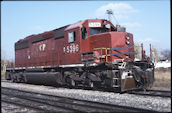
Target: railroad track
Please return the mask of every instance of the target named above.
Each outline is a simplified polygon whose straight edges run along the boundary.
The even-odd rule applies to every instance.
[[[156,97],[154,96],[158,97],[171,98],[171,91],[159,90],[148,90],[144,91],[131,91],[127,93],[132,94],[144,96],[153,96]]]
[[[16,100],[16,98],[9,96],[8,96],[1,94],[1,105],[3,101],[4,102],[7,104],[11,104],[9,105],[11,106],[7,105],[9,106],[6,108],[6,107],[4,108],[7,109],[8,110],[6,111],[6,109],[5,112],[8,112],[12,112],[10,111],[17,112],[12,110],[14,110],[18,109],[18,110],[16,110],[20,112],[19,110],[24,109],[27,109],[27,111],[30,110],[28,111],[32,110],[30,111],[38,113],[44,112],[44,110],[40,109],[39,108],[34,106],[30,103],[26,102],[28,103],[23,104],[23,100],[19,99]],[[9,107],[12,106],[14,105],[17,105],[17,109],[16,106],[14,109],[14,107]],[[3,109],[4,107],[3,106],[2,104],[1,109]],[[13,100],[12,102],[10,99],[11,97]],[[15,102],[14,99],[17,101],[19,102]]]
[[[30,107],[36,109],[47,112],[158,112],[156,111],[148,110],[144,109],[136,108],[131,107],[123,106],[108,104],[101,103],[75,99],[57,96],[46,94],[32,92],[20,90],[18,89],[9,88],[5,87],[1,87],[1,92],[2,96],[1,101],[16,104],[14,103],[22,105],[26,107]]]
[[[155,96],[159,97],[170,98],[171,96],[171,91],[163,90],[149,90],[151,89],[144,91],[136,90],[138,91],[128,91],[123,93],[126,93],[138,95],[145,96],[152,96],[157,97]],[[11,81],[5,80],[1,80],[1,82],[5,82],[12,83]],[[96,90],[102,91],[106,91],[106,89],[98,89]],[[113,92],[108,90],[107,90],[109,92]]]

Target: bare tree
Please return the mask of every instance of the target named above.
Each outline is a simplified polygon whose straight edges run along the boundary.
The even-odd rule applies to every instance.
[[[5,60],[6,58],[6,53],[3,48],[2,50],[1,48],[1,60]]]
[[[167,49],[166,49],[162,51],[161,52],[162,57],[163,55],[163,59],[170,60],[171,60],[171,50]]]
[[[139,44],[135,43],[134,45],[135,57],[136,58],[140,60],[141,60],[141,46]]]
[[[140,60],[141,60],[142,56],[142,50],[141,45],[140,45],[136,43],[134,44],[135,58],[136,58]],[[152,54],[152,60],[153,62],[157,62],[159,59],[159,54],[156,48],[152,46],[151,50]],[[149,57],[148,55],[147,57]]]
[[[159,54],[156,48],[152,47],[152,58],[153,62],[158,62],[159,60]]]

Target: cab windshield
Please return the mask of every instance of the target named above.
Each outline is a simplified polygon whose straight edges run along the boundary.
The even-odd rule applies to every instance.
[[[90,28],[90,35],[95,35],[101,33],[108,32],[109,30],[110,29],[104,27],[102,28]]]

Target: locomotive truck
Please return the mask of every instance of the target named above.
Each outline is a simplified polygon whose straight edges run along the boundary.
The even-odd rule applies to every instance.
[[[55,84],[59,86],[64,86],[75,87],[79,86],[93,88],[99,88],[99,87],[121,92],[130,90],[139,89],[145,89],[152,86],[154,79],[154,65],[151,60],[147,59],[144,54],[142,49],[142,59],[139,61],[134,61],[135,57],[133,35],[127,32],[125,28],[118,25],[114,26],[110,21],[103,19],[87,19],[87,20],[68,25],[46,32],[40,34],[32,35],[20,40],[15,43],[15,68],[7,68],[5,78],[14,82],[19,82],[39,84],[49,84],[47,85]]]

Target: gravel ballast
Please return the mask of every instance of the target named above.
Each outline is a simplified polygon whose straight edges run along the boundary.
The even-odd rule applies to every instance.
[[[117,105],[128,106],[138,108],[153,110],[163,112],[171,112],[171,98],[154,97],[146,96],[139,96],[131,94],[125,94],[127,93],[122,94],[110,92],[95,91],[89,90],[77,89],[59,88],[50,86],[34,85],[29,84],[17,83],[1,82],[1,86],[4,87],[9,87],[23,90],[28,91],[38,92],[41,93],[54,95],[59,96],[67,97],[84,100],[93,101],[97,102],[113,104]]]
[[[1,102],[1,112],[4,113],[39,113],[40,111],[33,110],[33,109],[20,106],[16,105],[3,102]]]

